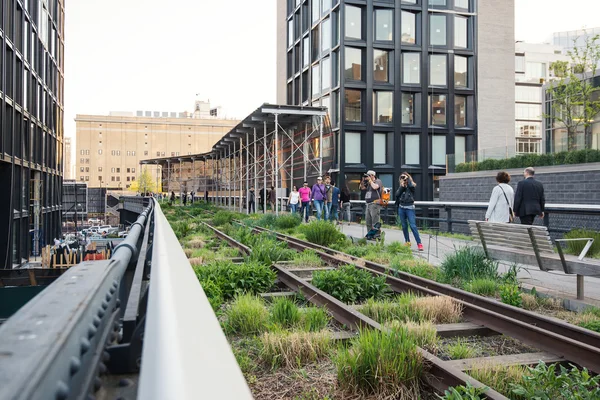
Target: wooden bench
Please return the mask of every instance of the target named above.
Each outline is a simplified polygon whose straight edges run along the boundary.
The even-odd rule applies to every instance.
[[[600,260],[584,259],[594,240],[590,238],[572,239],[559,239],[555,240],[557,252],[555,252],[553,242],[546,227],[503,223],[497,223],[469,220],[469,226],[474,240],[480,244],[488,258],[529,265],[537,265],[542,271],[561,270],[568,274],[577,274],[577,299],[584,299],[584,276],[600,276]],[[564,242],[584,239],[588,242],[579,256],[565,255],[562,247]]]

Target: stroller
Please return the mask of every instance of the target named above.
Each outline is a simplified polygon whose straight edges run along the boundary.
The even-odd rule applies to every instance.
[[[372,229],[368,231],[367,235],[364,237],[368,240],[376,240],[380,238],[381,236],[381,222],[380,224],[379,222],[374,225]]]

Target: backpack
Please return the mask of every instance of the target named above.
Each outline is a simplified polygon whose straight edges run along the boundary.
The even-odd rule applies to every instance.
[[[382,192],[380,196],[380,198],[377,202],[378,204],[382,206],[387,207],[388,204],[390,200],[391,194],[390,196],[391,190],[392,189],[383,187]]]

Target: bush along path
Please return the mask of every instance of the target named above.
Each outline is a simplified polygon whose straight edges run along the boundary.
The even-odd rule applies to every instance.
[[[436,398],[422,381],[428,365],[417,348],[422,347],[450,362],[484,356],[489,357],[508,356],[537,350],[498,335],[481,338],[440,333],[440,326],[463,322],[463,308],[447,296],[430,297],[394,293],[383,279],[349,265],[334,268],[326,264],[314,250],[294,251],[269,232],[254,234],[252,227],[262,226],[388,266],[389,272],[400,271],[434,280],[453,284],[472,292],[504,299],[528,308],[552,308],[534,295],[533,299],[521,293],[510,274],[500,277],[492,264],[475,254],[458,254],[462,259],[451,261],[440,269],[413,258],[408,249],[398,243],[369,245],[365,243],[352,243],[329,223],[315,223],[304,225],[295,216],[253,215],[249,217],[198,205],[193,207],[164,207],[165,214],[170,220],[229,339],[239,364],[256,398],[291,399],[360,398]],[[280,265],[384,326],[382,331],[364,330],[357,336],[323,309],[310,305],[306,299],[277,284],[271,264]],[[549,375],[521,368],[522,379],[510,374],[513,367],[471,365],[466,373],[510,398],[534,398],[519,393],[537,390],[526,377],[535,376],[543,387]],[[252,248],[252,255],[242,260],[240,252],[216,238],[199,221],[216,225],[225,233]],[[448,389],[442,398],[482,398],[484,389],[465,386]],[[564,382],[587,375],[584,369],[559,369],[559,376],[565,375]],[[584,385],[581,393],[592,392],[592,382]],[[593,324],[594,318],[587,316],[585,322]],[[513,376],[509,386],[501,386]],[[544,370],[541,363],[536,369]]]

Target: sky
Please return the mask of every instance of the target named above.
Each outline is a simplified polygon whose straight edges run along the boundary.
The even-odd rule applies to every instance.
[[[65,48],[65,131],[67,136],[75,136],[75,114],[107,114],[111,111],[192,111],[196,97],[210,101],[213,106],[223,106],[230,118],[242,118],[265,102],[276,102],[276,0],[78,0],[66,2]],[[553,32],[600,26],[600,0],[515,0],[515,39],[536,43],[550,40]]]

